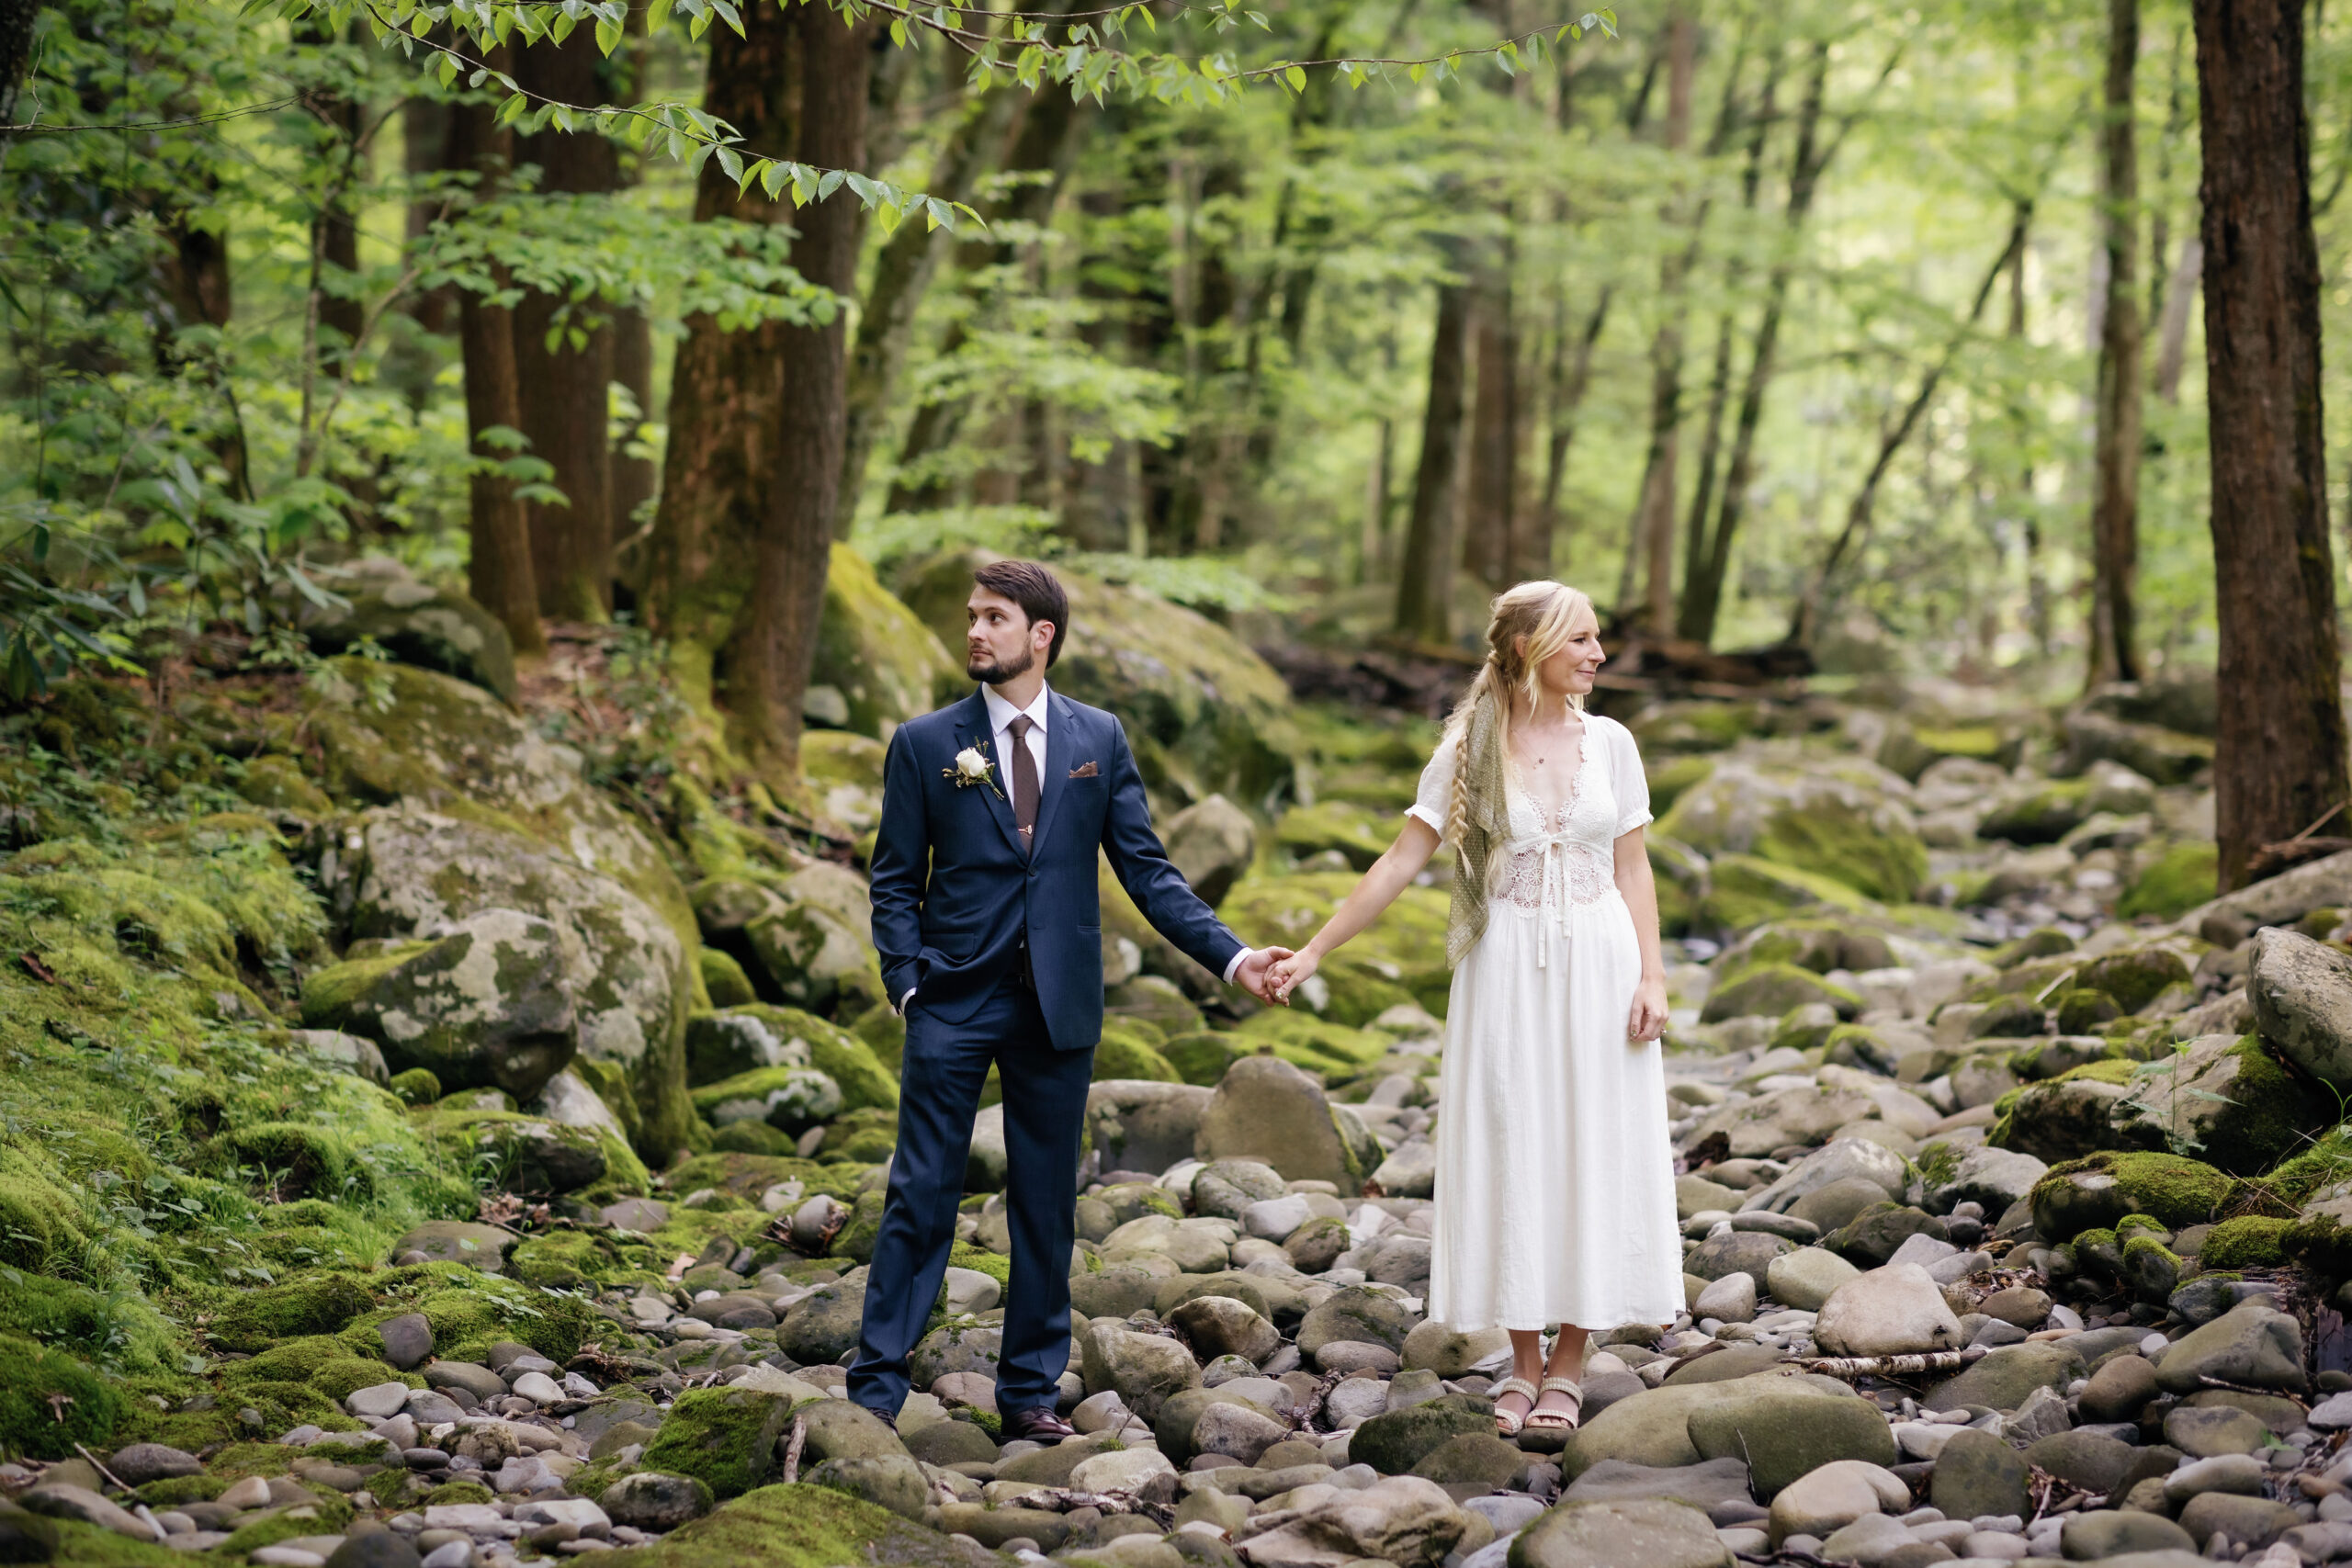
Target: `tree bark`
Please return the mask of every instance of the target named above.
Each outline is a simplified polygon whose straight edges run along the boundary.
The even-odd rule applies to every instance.
[[[673,675],[690,702],[703,707],[730,707],[749,584],[745,565],[753,556],[774,466],[782,387],[780,322],[729,332],[707,313],[690,317],[673,365],[662,481],[649,551],[646,600],[648,621],[669,641]],[[798,13],[757,5],[743,13],[744,36],[722,25],[711,28],[703,107],[738,129],[746,156],[792,157],[799,115]],[[788,202],[769,200],[756,182],[742,197],[714,158],[699,172],[695,219],[775,226],[791,211]]]
[[[2312,226],[2301,0],[2193,0],[2203,163],[2201,191],[2211,505],[2222,702],[2215,766],[2219,887],[2225,892],[2245,882],[2249,859],[2265,844],[2289,839],[2347,799],[2346,732],[2339,684],[2341,665],[2326,509],[2321,374],[2320,274]]]
[[[469,593],[506,626],[517,654],[531,655],[545,651],[526,513],[513,480],[503,473],[478,468],[469,478]],[[472,289],[456,290],[470,450],[478,463],[495,464],[512,454],[485,437],[493,428],[518,429],[519,396],[511,310]],[[494,105],[469,100],[450,106],[442,121],[447,137],[442,165],[453,171],[477,171],[481,176],[473,199],[487,199],[505,174],[512,150],[512,135],[493,127]],[[501,51],[492,58],[503,70]]]
[[[1506,236],[1473,287],[1471,308],[1475,368],[1462,521],[1462,567],[1496,592],[1508,586],[1518,546],[1521,434],[1523,426],[1520,341],[1514,316],[1510,245]]]
[[[1414,640],[1442,644],[1450,640],[1457,479],[1462,435],[1471,291],[1464,283],[1445,283],[1439,288],[1420,450],[1405,549],[1400,567],[1396,629]]]
[[[613,531],[607,393],[615,364],[610,321],[585,324],[606,309],[601,300],[577,300],[565,314],[562,300],[550,292],[531,288],[515,310],[515,345],[524,432],[534,454],[554,467],[553,483],[569,504],[533,502],[528,505],[536,575],[543,614],[553,618],[601,622],[609,610]],[[568,132],[551,130],[516,140],[515,161],[540,166],[539,190],[548,194],[598,194],[615,190],[619,179],[617,147],[594,130]],[[560,102],[593,106],[605,100],[593,28],[582,28],[559,45],[544,42],[517,51],[514,76],[526,88]],[[561,340],[550,348],[548,339],[560,319],[567,321]]]
[[[2177,403],[2180,379],[2185,365],[2188,327],[2199,288],[2203,263],[2202,237],[2192,233],[2183,238],[2177,263],[2171,267],[2158,332],[2158,350],[2154,370],[2155,391],[2166,404]]]
[[[856,202],[837,197],[801,209],[792,263],[804,280],[842,296],[844,309],[825,324],[788,325],[782,330],[782,398],[774,476],[755,554],[741,684],[744,699],[737,715],[748,761],[772,778],[797,780],[802,704],[812,665],[831,546],[845,436],[846,304],[854,290],[864,218]],[[831,14],[812,13],[802,40],[803,107],[798,140],[799,161],[823,167],[855,168],[864,159],[871,45],[880,24],[871,18],[847,28]]]
[[[2139,29],[2138,0],[2109,0],[2102,155],[2103,243],[2109,271],[2099,343],[2092,536],[2094,576],[2087,685],[2139,679],[2134,615],[2137,560],[2137,489],[2142,450],[2142,328],[2136,276],[2139,203],[2134,114]]]

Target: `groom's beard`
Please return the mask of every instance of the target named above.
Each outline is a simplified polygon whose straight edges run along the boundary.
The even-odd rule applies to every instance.
[[[1024,648],[1017,662],[1006,663],[986,655],[972,656],[967,659],[967,677],[989,685],[1000,685],[1028,671],[1034,665],[1035,659],[1035,649]]]

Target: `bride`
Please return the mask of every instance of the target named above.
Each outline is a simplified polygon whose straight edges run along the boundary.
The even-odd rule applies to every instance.
[[[1269,976],[1283,999],[1332,952],[1372,924],[1445,843],[1455,851],[1447,955],[1453,968],[1441,1080],[1430,1315],[1460,1329],[1509,1329],[1514,1373],[1492,1387],[1499,1434],[1574,1429],[1588,1334],[1624,1325],[1670,1323],[1685,1305],[1659,1035],[1668,1017],[1654,886],[1641,829],[1651,819],[1645,779],[1634,739],[1621,724],[1583,710],[1604,655],[1589,598],[1555,581],[1521,582],[1494,600],[1486,661],[1448,723],[1398,837],[1309,943]],[[1541,1334],[1552,1324],[1561,1327],[1547,1366]]]

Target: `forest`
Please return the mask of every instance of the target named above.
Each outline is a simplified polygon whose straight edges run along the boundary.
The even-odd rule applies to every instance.
[[[2352,22],[2303,0],[1681,1],[1589,12],[1513,0],[1038,0],[1042,9],[814,0],[0,0],[0,1562],[483,1568],[613,1551],[643,1567],[1563,1568],[2352,1562],[2352,788],[2341,651],[2352,504]],[[1465,1135],[1449,906],[1459,838],[1281,1007],[1208,972],[1100,864],[1101,1035],[1086,1063],[1057,1441],[997,1404],[1024,1267],[1020,1090],[991,1067],[971,1112],[953,1241],[894,1425],[848,1397],[909,1105],[932,1103],[878,939],[885,758],[910,724],[972,694],[964,618],[976,571],[1011,557],[1047,563],[1070,601],[1052,689],[1115,717],[1168,860],[1244,945],[1303,947],[1392,846],[1508,587],[1552,577],[1590,594],[1606,654],[1589,705],[1634,739],[1668,1018],[1659,1055],[1680,1310],[1589,1328],[1573,1430],[1500,1420],[1510,1337],[1436,1314],[1442,1151]]]

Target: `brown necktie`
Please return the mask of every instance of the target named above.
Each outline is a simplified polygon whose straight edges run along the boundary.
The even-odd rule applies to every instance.
[[[1025,739],[1035,724],[1026,715],[1016,715],[1008,724],[1012,740],[1012,802],[1016,823],[1023,836],[1023,846],[1034,854],[1034,830],[1040,792],[1039,775],[1035,757]]]

